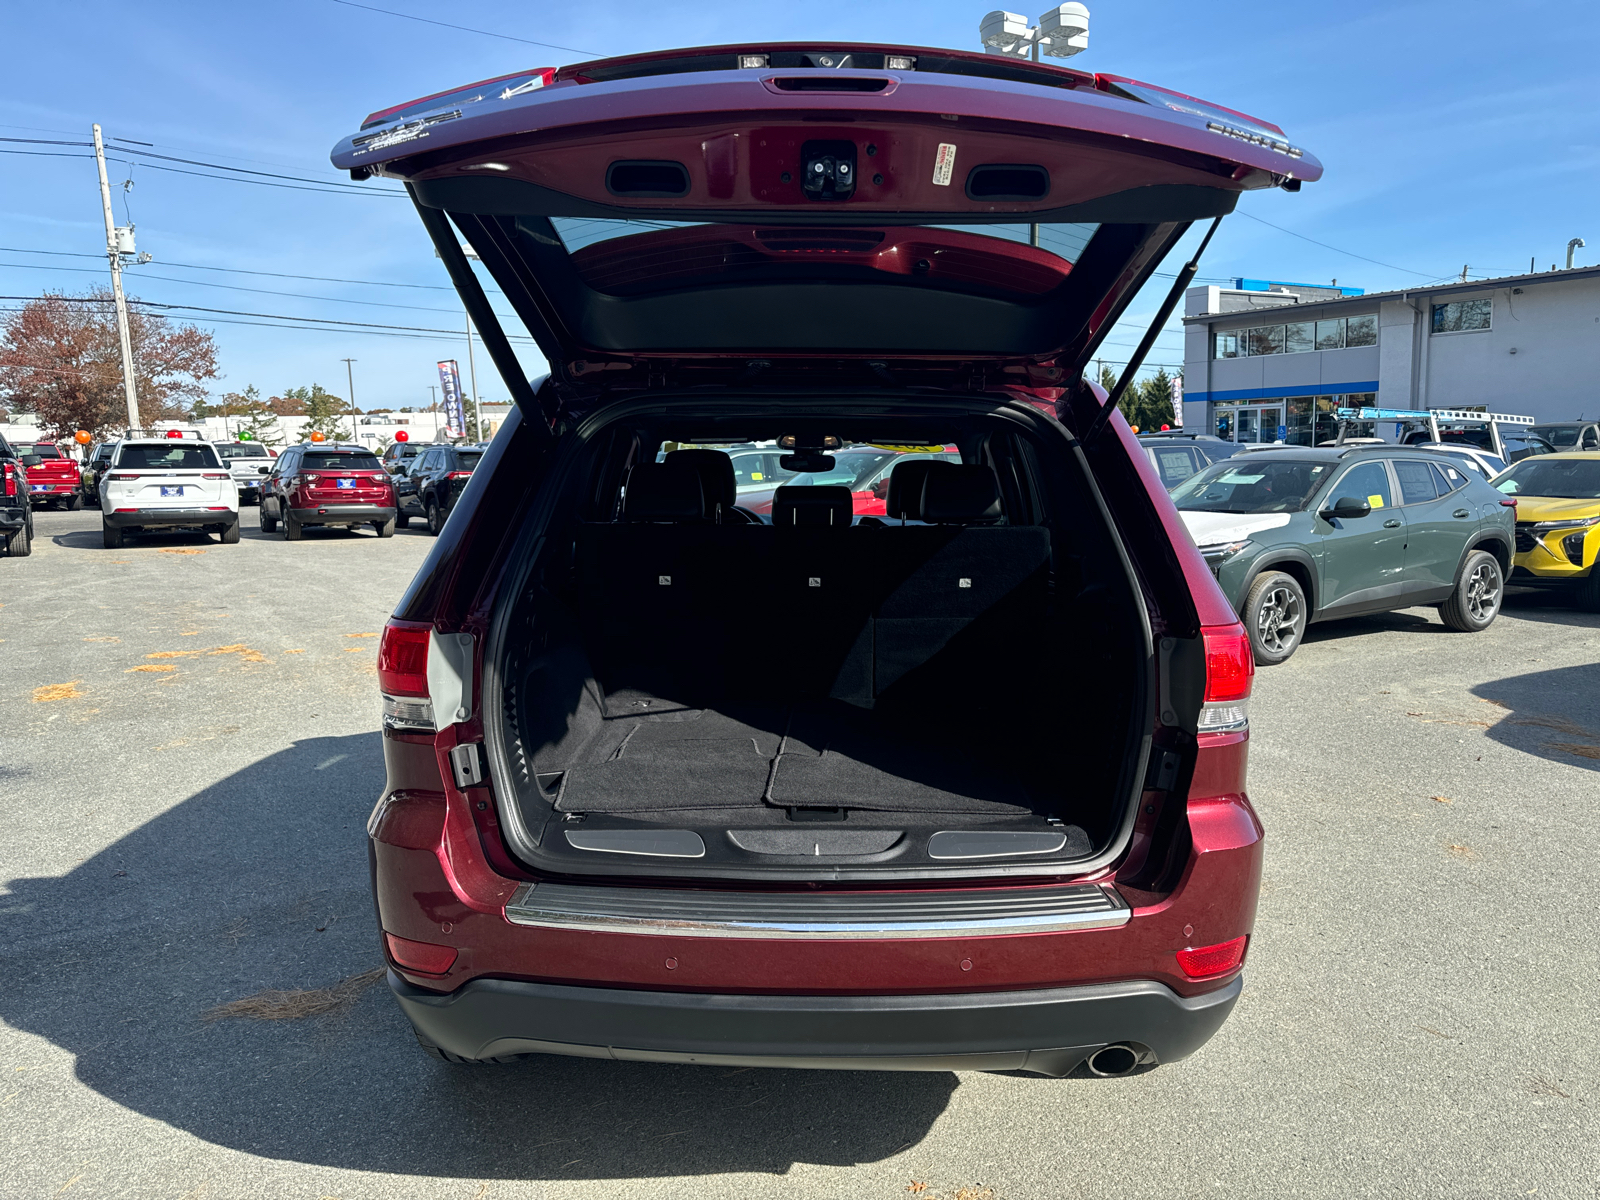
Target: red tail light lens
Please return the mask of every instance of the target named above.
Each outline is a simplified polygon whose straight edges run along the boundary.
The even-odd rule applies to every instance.
[[[429,693],[427,677],[427,667],[430,627],[427,623],[391,620],[385,625],[380,642],[377,667],[381,691],[387,695],[426,697]]]
[[[458,957],[458,950],[453,947],[410,940],[385,932],[385,942],[391,958],[399,967],[422,974],[441,975],[448,971]]]
[[[1513,496],[1512,498],[1503,499],[1499,502],[1501,506],[1512,508],[1514,511],[1518,506],[1518,500]]]
[[[219,473],[206,472],[202,474],[202,479],[215,480],[223,480],[231,478],[226,472]]]
[[[112,480],[123,481],[134,480],[140,478],[139,473],[113,472],[107,477]]]
[[[1242,623],[1224,627],[1207,627],[1202,630],[1206,660],[1206,686],[1204,699],[1208,703],[1224,703],[1243,700],[1250,696],[1255,669],[1252,649]]]
[[[446,477],[450,479],[461,479],[470,478],[472,473],[469,471],[455,471],[449,473]]]
[[[11,496],[16,495],[16,480],[13,467],[9,463],[4,466],[4,494]]]
[[[1191,979],[1203,979],[1227,974],[1237,969],[1243,962],[1249,936],[1241,936],[1226,942],[1199,948],[1186,948],[1176,952],[1177,961],[1184,974]]]

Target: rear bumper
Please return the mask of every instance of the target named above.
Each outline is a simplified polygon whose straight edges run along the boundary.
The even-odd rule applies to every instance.
[[[25,507],[19,506],[14,508],[8,507],[0,507],[0,529],[9,530],[21,529],[27,521],[27,512]]]
[[[391,970],[387,979],[406,1015],[425,1038],[458,1057],[490,1058],[523,1053],[545,1053],[624,1060],[747,1066],[898,1070],[1025,1070],[1058,1077],[1072,1071],[1101,1046],[1128,1043],[1148,1053],[1144,1061],[1170,1063],[1193,1053],[1224,1023],[1243,989],[1242,976],[1214,992],[1186,999],[1153,980],[1030,991],[911,996],[789,996],[654,992],[479,978],[443,995],[410,985]]]
[[[104,510],[102,515],[105,522],[115,527],[145,527],[172,526],[193,527],[219,525],[231,525],[239,520],[238,512],[232,509],[216,510],[201,508],[174,508],[170,509],[142,509],[126,511]]]
[[[76,480],[46,484],[41,491],[36,484],[30,483],[28,487],[28,495],[32,500],[51,499],[69,497],[79,491],[79,485]]]
[[[304,525],[378,522],[385,522],[396,517],[396,507],[365,504],[328,504],[310,508],[292,508],[287,511],[293,519]]]

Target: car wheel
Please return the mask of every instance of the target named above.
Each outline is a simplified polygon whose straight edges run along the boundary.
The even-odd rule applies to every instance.
[[[121,549],[124,544],[124,530],[103,521],[103,547],[110,549]]]
[[[264,506],[258,509],[258,522],[261,532],[269,534],[276,532],[278,523],[277,519],[269,515]]]
[[[237,519],[232,523],[222,527],[219,533],[219,540],[223,545],[237,544],[240,540],[240,523]]]
[[[411,518],[407,515],[403,514],[397,514],[395,521],[396,528],[405,529],[409,528]]]
[[[377,521],[373,522],[373,526],[379,538],[389,538],[393,536],[396,524],[396,518],[392,517],[386,521]]]
[[[1438,610],[1445,625],[1457,631],[1476,632],[1487,628],[1494,620],[1502,603],[1504,592],[1503,574],[1499,563],[1490,552],[1479,550],[1470,553],[1463,564],[1450,599],[1440,605]]]
[[[100,508],[99,499],[97,493],[91,493],[83,496],[82,501],[83,505],[96,509]]]
[[[426,520],[428,531],[431,535],[437,537],[441,532],[444,520],[436,500],[430,498],[427,504],[426,513]]]
[[[7,555],[13,557],[28,557],[31,553],[31,530],[28,523],[25,519],[23,526],[16,531],[10,538],[7,544]]]
[[[291,515],[286,514],[283,519],[284,534],[286,541],[295,541],[302,540],[303,532],[303,525]]]
[[[1577,606],[1591,612],[1600,612],[1600,561],[1591,567],[1589,575],[1575,584],[1575,598]]]
[[[69,511],[78,511],[82,508],[83,502],[82,496],[78,493],[74,493],[66,502],[64,507]]]
[[[1267,570],[1255,579],[1248,590],[1242,617],[1250,640],[1255,663],[1259,666],[1275,665],[1286,661],[1298,647],[1305,631],[1308,615],[1306,599],[1300,584],[1288,573]]]

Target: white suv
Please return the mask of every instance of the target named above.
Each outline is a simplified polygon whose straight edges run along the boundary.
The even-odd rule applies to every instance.
[[[122,548],[126,533],[165,528],[191,528],[217,533],[222,544],[236,544],[240,538],[238,489],[211,443],[188,437],[138,438],[120,441],[98,483],[105,548]]]

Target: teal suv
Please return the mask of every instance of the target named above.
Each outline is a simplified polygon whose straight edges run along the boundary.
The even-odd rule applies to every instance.
[[[1311,622],[1423,605],[1436,606],[1447,627],[1468,632],[1486,629],[1498,613],[1514,548],[1515,504],[1477,475],[1462,471],[1444,456],[1400,447],[1365,446],[1318,449],[1287,448],[1238,456],[1213,464],[1173,490],[1172,497],[1197,545],[1246,627],[1257,665],[1281,663],[1294,653]]]

